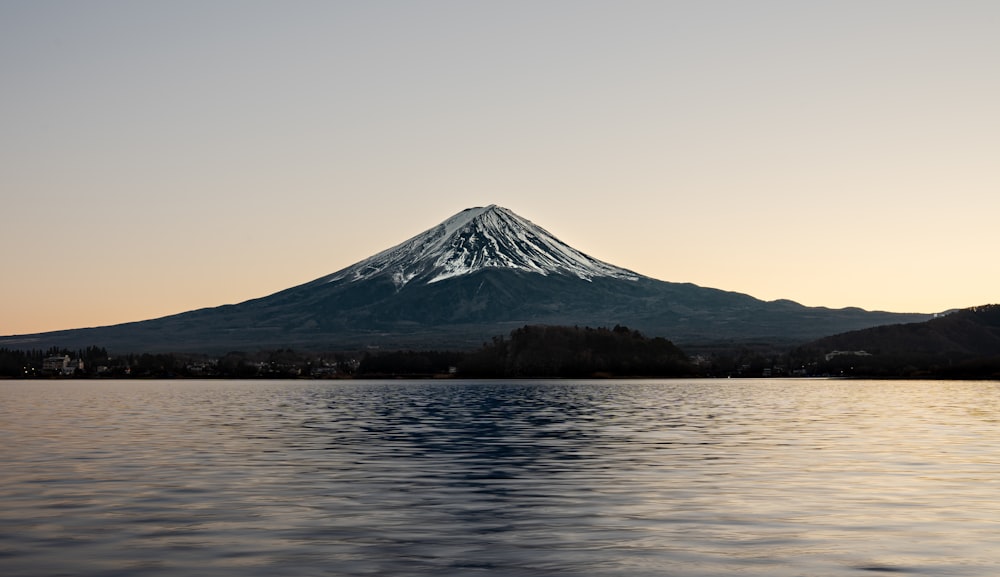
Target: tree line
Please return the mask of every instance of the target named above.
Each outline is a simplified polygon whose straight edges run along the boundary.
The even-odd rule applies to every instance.
[[[58,376],[41,370],[45,357],[64,356],[83,360],[83,369],[75,370],[74,377],[137,378],[293,378],[349,377],[364,378],[458,376],[476,378],[643,376],[657,377],[693,375],[693,366],[681,350],[662,337],[649,338],[626,327],[602,328],[527,325],[513,331],[509,337],[497,337],[477,350],[469,352],[445,351],[368,351],[359,354],[335,353],[320,355],[284,349],[251,353],[233,351],[217,358],[191,354],[131,354],[111,358],[103,347],[92,347],[77,351],[58,349],[24,351],[0,348],[0,377],[25,378]]]
[[[574,378],[628,376],[673,377],[693,375],[695,370],[686,355],[670,341],[661,337],[648,338],[638,331],[615,325],[612,329],[602,328],[555,326],[526,326],[512,331],[509,338],[497,337],[477,351],[468,354],[458,368],[461,375],[473,377],[565,377]]]
[[[130,354],[112,357],[104,347],[94,346],[79,350],[53,348],[26,351],[0,347],[0,378],[240,378],[423,378],[447,376],[474,378],[506,378],[553,377],[576,378],[609,377],[802,377],[817,376],[883,378],[1000,378],[1000,354],[989,354],[994,345],[983,334],[1000,340],[1000,307],[975,309],[977,332],[961,327],[948,333],[948,342],[956,342],[956,335],[972,334],[983,351],[958,351],[938,345],[939,335],[931,346],[918,347],[905,339],[911,330],[927,330],[921,325],[879,328],[870,333],[874,341],[859,340],[853,333],[800,346],[765,343],[724,343],[688,347],[686,353],[664,337],[649,337],[627,327],[599,328],[568,326],[525,325],[506,336],[498,336],[473,351],[369,351],[325,353],[299,352],[290,349],[250,352],[233,351],[220,356],[197,354]],[[72,365],[71,376],[42,370],[45,357],[62,356],[83,360],[83,369]],[[946,321],[930,323],[930,328],[947,327],[968,321],[957,315]]]

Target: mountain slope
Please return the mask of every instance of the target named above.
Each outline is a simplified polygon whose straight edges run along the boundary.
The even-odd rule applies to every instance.
[[[802,346],[797,352],[799,359],[813,364],[820,373],[875,377],[1000,378],[1000,305],[986,305],[962,310],[924,322],[883,326],[833,335]]]
[[[681,344],[723,339],[801,341],[839,332],[885,324],[925,320],[928,316],[805,307],[790,301],[765,302],[743,294],[653,279],[593,258],[570,247],[540,227],[506,209],[492,205],[462,211],[429,230],[383,252],[317,280],[264,297],[237,304],[198,310],[148,321],[0,339],[0,346],[41,348],[52,346],[76,348],[97,344],[114,351],[220,351],[280,347],[339,349],[379,346],[387,348],[471,348],[525,323],[601,326],[627,325],[651,336],[663,336]]]
[[[923,322],[882,326],[825,337],[809,345],[818,349],[856,351],[863,350],[873,354],[951,355],[961,357],[1000,355],[1000,305],[986,305],[962,310]]]

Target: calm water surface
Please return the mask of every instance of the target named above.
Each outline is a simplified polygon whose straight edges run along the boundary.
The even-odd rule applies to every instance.
[[[0,575],[512,575],[803,576],[879,575],[1000,576],[1000,384],[980,382],[885,382],[802,380],[402,382],[251,381],[40,381],[0,382]]]

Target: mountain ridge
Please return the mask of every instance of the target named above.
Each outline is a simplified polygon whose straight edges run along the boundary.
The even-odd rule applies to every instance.
[[[875,354],[891,354],[954,355],[965,357],[1000,355],[1000,304],[988,304],[954,311],[923,322],[874,327],[827,336],[806,346],[829,350],[863,350]]]
[[[0,337],[0,346],[67,347],[104,346],[111,350],[134,352],[203,352],[288,347],[332,350],[354,348],[472,348],[524,324],[607,326],[624,325],[680,344],[709,341],[766,339],[785,342],[802,342],[832,334],[887,324],[922,321],[931,315],[892,313],[804,306],[789,299],[767,302],[742,293],[659,280],[595,259],[563,243],[551,233],[505,208],[491,205],[465,210],[403,242],[331,274],[273,294],[235,304],[199,309],[161,318],[109,326]]]
[[[1000,379],[1000,305],[990,304],[953,311],[923,322],[879,326],[828,336],[800,346],[795,354],[801,359],[809,359],[828,374],[868,377],[977,378]]]

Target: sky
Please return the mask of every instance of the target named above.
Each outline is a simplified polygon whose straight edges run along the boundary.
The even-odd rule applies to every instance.
[[[467,207],[495,204],[509,208],[587,254],[651,277],[820,306],[926,313],[1000,302],[1000,104],[1000,2],[899,0],[817,2],[787,1],[343,1],[172,0],[168,2],[0,0],[0,336],[136,321],[259,297],[327,275],[420,233]]]

